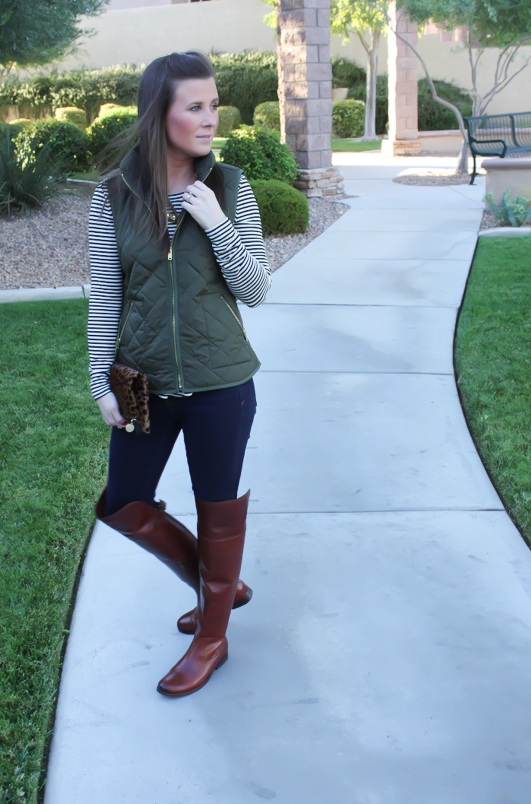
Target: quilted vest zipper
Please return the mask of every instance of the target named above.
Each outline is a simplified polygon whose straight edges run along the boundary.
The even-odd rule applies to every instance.
[[[175,239],[184,218],[185,211],[183,211],[171,241],[168,253],[169,268],[172,288],[172,327],[174,350],[174,355],[177,369],[178,385],[178,390],[182,392],[183,388],[178,356],[179,355],[177,327],[176,322],[176,317],[178,313],[177,307],[175,302],[176,290],[176,283],[174,279],[173,262],[173,247]]]
[[[168,254],[168,258],[172,288],[172,325],[174,348],[175,360],[177,368],[178,382],[178,390],[182,392],[184,390],[180,371],[179,360],[179,356],[180,352],[179,347],[178,324],[178,296],[176,301],[176,292],[177,284],[173,268],[174,264],[173,253],[173,247],[186,213],[186,210],[183,210],[179,218],[175,232],[171,240]],[[213,169],[210,168],[203,181],[207,179]]]
[[[234,317],[240,326],[247,342],[249,342],[249,341],[243,322],[236,314],[232,309],[229,304],[223,296],[221,296],[222,300],[223,300],[227,307]]]

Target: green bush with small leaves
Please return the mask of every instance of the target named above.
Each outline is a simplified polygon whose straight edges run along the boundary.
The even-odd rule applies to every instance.
[[[333,134],[341,138],[349,138],[361,136],[364,130],[365,114],[365,103],[359,100],[347,99],[348,100],[333,102],[332,121]]]
[[[309,208],[308,199],[298,190],[281,181],[273,179],[274,180],[255,180],[250,182],[257,201],[261,217],[264,235],[275,234],[294,234],[307,232],[309,218]]]
[[[265,179],[276,179],[291,185],[296,179],[298,172],[298,166],[288,146],[280,143],[277,135],[265,129],[244,126],[230,133],[220,155],[221,161],[241,168],[248,180]]]
[[[72,123],[51,118],[45,118],[34,123],[19,133],[15,140],[17,156],[23,165],[35,162],[41,151],[45,148],[47,159],[60,167],[66,172],[84,171],[88,166],[87,135],[82,129]]]
[[[521,196],[513,196],[510,191],[510,188],[506,188],[503,192],[500,205],[497,205],[494,200],[494,195],[491,191],[485,195],[484,199],[493,215],[502,223],[506,226],[520,227],[525,225],[531,221],[531,199]]]
[[[217,131],[217,136],[221,137],[225,137],[233,130],[237,128],[241,125],[242,121],[239,109],[232,106],[218,106],[219,119],[219,123]]]
[[[253,123],[255,127],[261,127],[272,130],[279,131],[281,127],[280,120],[280,105],[278,101],[270,101],[259,104],[255,109],[253,119]]]
[[[88,149],[94,159],[108,146],[115,137],[124,134],[136,124],[138,116],[137,108],[133,106],[122,107],[118,106],[106,109],[104,114],[99,116],[91,125],[87,130],[88,140]]]
[[[59,107],[55,109],[55,118],[59,120],[65,120],[83,129],[87,129],[87,119],[85,110],[74,107]]]

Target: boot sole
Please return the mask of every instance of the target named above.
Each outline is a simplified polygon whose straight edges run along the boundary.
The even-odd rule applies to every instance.
[[[157,691],[161,694],[167,697],[178,698],[187,696],[196,692],[203,688],[208,682],[213,675],[214,671],[218,669],[226,663],[228,659],[228,651],[221,658],[205,681],[205,682],[198,687],[188,691],[179,693],[172,693],[160,688],[160,685],[157,686]]]

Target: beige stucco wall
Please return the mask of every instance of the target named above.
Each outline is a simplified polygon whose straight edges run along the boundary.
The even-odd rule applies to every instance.
[[[432,78],[451,81],[465,88],[470,87],[470,70],[467,53],[459,43],[439,41],[438,33],[419,36],[418,45],[419,53],[426,62]],[[487,112],[492,114],[506,112],[531,111],[531,65],[509,84],[505,90],[493,99]],[[365,58],[363,48],[357,37],[353,37],[344,46],[338,37],[333,37],[332,56],[343,56],[355,60],[359,65],[364,64]],[[485,92],[492,86],[495,67],[499,52],[496,48],[485,52],[482,57],[479,84],[480,91]],[[382,74],[387,73],[387,37],[381,37],[379,68],[378,72]],[[512,70],[531,57],[531,47],[524,47],[515,61]],[[418,72],[419,78],[424,77],[424,72],[419,62]]]
[[[276,49],[274,31],[262,23],[263,16],[271,11],[271,7],[254,0],[219,0],[219,2],[201,2],[112,10],[99,17],[86,20],[97,33],[86,41],[79,52],[58,65],[62,71],[78,67],[96,68],[125,63],[144,64],[161,55],[174,51],[190,49],[221,52],[239,52],[246,49]],[[419,38],[419,52],[425,58],[433,78],[452,80],[466,88],[469,84],[470,72],[466,53],[456,42],[440,42],[437,34],[427,34]],[[531,67],[527,67],[491,104],[489,113],[531,110]],[[340,37],[332,37],[332,56],[346,56],[363,65],[365,61],[365,55],[358,38],[354,36],[344,46]],[[481,75],[481,88],[487,88],[491,82],[498,51],[484,53]],[[387,73],[387,39],[382,36],[379,73]],[[531,56],[531,46],[523,50],[517,61]],[[419,65],[419,77],[424,74]]]
[[[155,58],[171,52],[196,49],[206,52],[238,52],[248,49],[260,49],[275,50],[276,46],[273,30],[262,24],[261,19],[271,9],[255,0],[220,0],[220,2],[198,2],[110,11],[99,17],[87,19],[86,23],[97,33],[87,40],[78,53],[61,63],[60,68],[66,70],[81,66],[95,68],[127,63],[146,64]]]

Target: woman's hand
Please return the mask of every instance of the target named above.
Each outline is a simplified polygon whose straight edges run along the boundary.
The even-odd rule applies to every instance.
[[[186,188],[183,195],[183,208],[192,215],[192,216],[204,230],[211,229],[223,221],[226,217],[221,208],[213,191],[203,183],[198,180]]]
[[[121,429],[123,427],[127,424],[120,412],[118,404],[115,395],[111,392],[109,392],[97,400],[96,400],[105,424],[109,426],[115,426]]]

